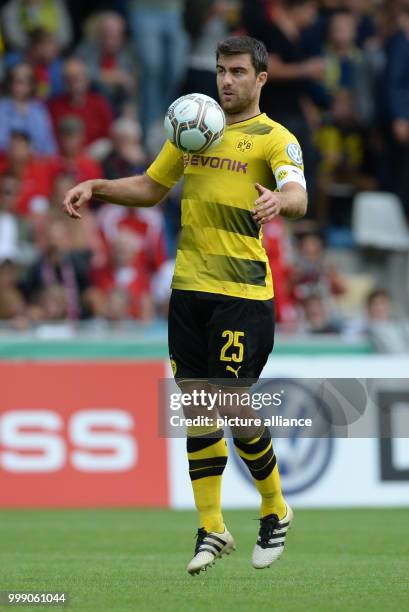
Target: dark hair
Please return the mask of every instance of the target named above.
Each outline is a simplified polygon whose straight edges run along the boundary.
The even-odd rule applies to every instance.
[[[290,10],[306,4],[310,4],[316,0],[284,0],[283,3],[284,7]]]
[[[26,61],[23,61],[15,63],[7,68],[6,73],[3,84],[4,88],[6,94],[10,95],[12,83],[15,76],[16,71],[21,67],[27,67],[30,69],[32,76],[32,82],[30,94],[31,98],[35,96],[36,92],[36,83],[34,74],[32,66]]]
[[[371,290],[366,299],[366,303],[369,308],[377,298],[385,298],[389,300],[391,300],[391,296],[388,290],[387,290],[383,288],[376,288],[376,289]]]
[[[267,71],[268,63],[268,54],[264,43],[254,38],[246,36],[232,36],[219,43],[216,52],[216,57],[218,61],[220,55],[224,55],[229,56],[241,54],[250,54],[252,64],[257,74],[261,72]]]
[[[29,133],[27,131],[18,129],[12,129],[10,132],[10,139],[14,138],[18,139],[23,140],[27,143],[31,143],[31,138]]]
[[[38,26],[31,30],[28,34],[29,46],[34,46],[43,43],[43,42],[51,39],[54,40],[54,36],[49,31],[42,27]]]

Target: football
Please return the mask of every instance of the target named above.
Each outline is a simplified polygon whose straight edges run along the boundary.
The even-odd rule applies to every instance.
[[[167,136],[174,145],[185,152],[204,152],[219,143],[223,138],[225,127],[225,119],[224,112],[216,101],[212,98],[203,94],[195,94],[184,95],[171,104],[166,114],[164,124]]]

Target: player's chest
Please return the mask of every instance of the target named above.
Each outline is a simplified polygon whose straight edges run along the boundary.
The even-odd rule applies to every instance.
[[[220,144],[203,154],[184,154],[184,171],[185,175],[193,174],[208,177],[215,176],[215,174],[223,175],[226,179],[228,175],[232,178],[251,176],[255,172],[259,172],[262,167],[267,166],[265,157],[263,144],[260,138],[236,132],[234,133],[227,133]]]

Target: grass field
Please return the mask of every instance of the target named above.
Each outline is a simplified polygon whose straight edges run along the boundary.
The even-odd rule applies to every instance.
[[[0,590],[33,591],[66,591],[69,595],[69,610],[108,612],[137,611],[148,612],[223,611],[263,612],[269,610],[292,611],[330,611],[403,610],[409,607],[409,510],[305,510],[297,512],[283,559],[267,570],[257,571],[250,566],[250,556],[258,524],[252,520],[258,513],[251,511],[226,511],[225,518],[236,539],[237,551],[200,576],[190,577],[184,570],[193,550],[196,521],[195,513],[149,510],[31,511],[0,511]],[[21,610],[43,610],[51,607],[26,605]]]

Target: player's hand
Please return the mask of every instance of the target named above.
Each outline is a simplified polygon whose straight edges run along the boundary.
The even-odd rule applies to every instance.
[[[280,214],[282,203],[282,194],[271,191],[256,182],[255,187],[260,197],[255,202],[255,207],[252,212],[253,217],[259,224],[264,224]]]
[[[82,206],[91,200],[93,196],[92,189],[92,181],[86,181],[77,185],[66,193],[63,202],[63,206],[64,212],[72,218],[77,219],[82,219],[79,211]]]

